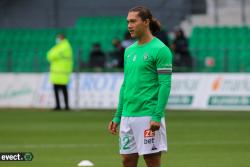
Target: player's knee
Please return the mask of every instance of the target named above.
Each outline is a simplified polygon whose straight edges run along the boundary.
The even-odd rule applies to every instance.
[[[160,164],[153,162],[146,162],[147,166],[148,167],[160,167]]]
[[[136,167],[138,159],[138,156],[136,155],[130,156],[132,155],[123,155],[122,158],[122,162],[124,167]]]
[[[147,167],[160,167],[161,159],[161,153],[156,153],[152,154],[144,155],[144,159],[147,165]]]
[[[146,161],[147,167],[160,167],[161,166],[159,161],[154,161],[148,160]]]
[[[123,164],[129,164],[135,160],[132,159],[135,159],[129,156],[123,156],[122,159]]]

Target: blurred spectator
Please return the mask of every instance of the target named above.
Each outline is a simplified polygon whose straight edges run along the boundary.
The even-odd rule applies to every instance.
[[[165,30],[163,29],[160,30],[162,31],[158,31],[155,35],[156,37],[162,41],[165,45],[169,47],[169,39],[167,34]]]
[[[118,39],[113,39],[112,43],[114,47],[114,50],[113,51],[109,53],[109,56],[108,60],[109,58],[107,65],[107,67],[112,68],[122,68],[123,70],[124,64],[124,53],[125,49],[122,45],[121,41]]]
[[[54,110],[61,110],[60,102],[59,93],[62,92],[64,97],[65,107],[66,110],[69,110],[68,96],[67,85],[69,83],[70,77],[73,67],[73,61],[72,57],[73,53],[72,52],[72,48],[69,42],[65,37],[63,34],[58,34],[56,37],[56,45],[49,50],[47,54],[47,58],[50,64],[50,80],[53,85],[56,103]]]
[[[175,30],[175,37],[172,44],[171,48],[172,48],[175,54],[174,55],[174,65],[178,67],[186,67],[191,69],[192,67],[192,57],[190,55],[188,48],[188,41],[182,29],[179,28]]]
[[[122,47],[125,48],[126,48],[135,42],[132,38],[129,32],[130,31],[127,31],[124,36],[124,39],[121,43]]]
[[[105,62],[106,58],[105,57],[105,53],[102,51],[100,43],[96,43],[92,45],[92,49],[90,53],[90,59],[89,64],[91,68],[96,68],[94,69],[98,70],[105,67]]]

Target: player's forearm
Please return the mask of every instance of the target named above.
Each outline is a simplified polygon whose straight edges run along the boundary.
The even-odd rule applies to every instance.
[[[158,96],[158,103],[155,111],[152,117],[152,121],[159,122],[164,114],[165,108],[166,105],[169,97],[171,86],[171,75],[159,75],[159,82],[160,86]]]
[[[120,89],[119,101],[118,105],[117,110],[114,117],[112,121],[118,124],[120,123],[122,112],[123,108],[123,104],[124,90],[125,84],[123,83]]]

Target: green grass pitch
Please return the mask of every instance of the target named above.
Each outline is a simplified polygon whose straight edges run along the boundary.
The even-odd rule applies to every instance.
[[[47,110],[23,109],[0,109],[0,152],[32,152],[34,156],[33,161],[17,162],[8,162],[0,161],[0,167],[76,167],[81,160],[90,160],[98,167],[121,167],[120,157],[118,153],[118,136],[113,136],[107,132],[107,126],[113,114],[111,111],[91,111],[69,112],[54,112]],[[178,111],[168,111],[167,116],[168,152],[163,155],[163,167],[250,167],[250,112],[228,112]],[[141,158],[138,167],[144,167],[145,165]]]

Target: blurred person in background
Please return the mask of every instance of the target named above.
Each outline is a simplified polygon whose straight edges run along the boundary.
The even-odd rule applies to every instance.
[[[122,45],[121,41],[118,39],[116,38],[112,40],[112,45],[114,46],[114,50],[110,52],[108,58],[109,56],[108,60],[109,59],[107,63],[107,65],[109,68],[113,67],[111,68],[116,68],[123,69],[124,65],[124,53],[125,49]]]
[[[162,41],[165,45],[169,47],[169,39],[167,34],[165,30],[163,29],[161,29],[161,30],[155,33],[155,36]]]
[[[126,33],[124,35],[124,39],[121,44],[122,44],[123,48],[126,48],[133,44],[135,42],[133,38],[131,36],[129,32],[130,31],[126,31]]]
[[[185,67],[191,69],[192,67],[192,58],[188,49],[188,41],[185,35],[183,30],[179,28],[176,28],[175,33],[175,37],[172,44],[171,48],[172,48],[175,54],[174,59],[174,65],[178,67]]]
[[[56,35],[56,44],[48,51],[47,56],[47,60],[49,61],[50,65],[50,80],[53,85],[54,93],[55,97],[56,105],[54,109],[56,111],[61,110],[60,99],[60,94],[58,93],[62,92],[64,98],[64,102],[65,110],[70,110],[67,86],[70,80],[70,74],[72,73],[73,65],[73,57],[72,48],[69,42],[62,33],[60,33]]]
[[[124,56],[124,79],[120,90],[119,103],[115,116],[109,124],[108,128],[111,134],[117,134],[118,125],[120,125],[119,135],[120,137],[120,153],[122,156],[123,167],[136,167],[138,163],[139,155],[143,155],[147,167],[161,167],[161,153],[167,150],[165,118],[165,107],[170,93],[172,69],[172,54],[168,47],[156,37],[152,35],[156,32],[160,30],[160,23],[152,15],[149,9],[139,6],[129,10],[127,18],[128,24],[128,29],[132,37],[137,39],[137,42],[126,48]]]
[[[103,52],[101,48],[101,44],[99,43],[94,43],[92,46],[92,48],[90,54],[89,67],[94,69],[96,71],[100,71],[105,67],[106,59],[105,53]]]

